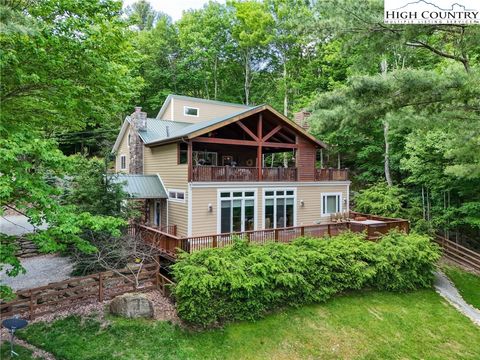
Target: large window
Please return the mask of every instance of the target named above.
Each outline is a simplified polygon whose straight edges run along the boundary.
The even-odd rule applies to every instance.
[[[280,228],[294,226],[295,224],[295,190],[266,190],[264,193],[264,226],[266,229],[275,228]]]
[[[255,191],[220,191],[219,196],[220,209],[219,216],[219,229],[221,233],[225,233],[247,231],[254,230],[256,226],[255,205]]]
[[[341,212],[341,207],[342,197],[341,193],[322,193],[321,197],[322,209],[322,215],[327,215],[336,213]]]

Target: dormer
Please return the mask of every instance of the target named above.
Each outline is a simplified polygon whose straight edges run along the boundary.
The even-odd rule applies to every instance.
[[[213,100],[209,100],[177,95],[169,95],[160,110],[156,118],[160,120],[167,120],[191,123],[196,123],[217,118],[222,117],[251,108],[248,106],[240,104],[236,104]]]

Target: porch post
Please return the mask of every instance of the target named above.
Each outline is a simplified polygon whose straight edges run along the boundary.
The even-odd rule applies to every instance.
[[[262,139],[263,135],[262,134],[263,122],[262,113],[259,114],[258,124],[257,135],[258,139],[257,156],[258,177],[258,181],[262,181]]]
[[[191,182],[192,180],[192,174],[193,168],[192,157],[193,159],[192,152],[192,141],[190,140],[188,141],[187,154],[188,173],[188,182]]]

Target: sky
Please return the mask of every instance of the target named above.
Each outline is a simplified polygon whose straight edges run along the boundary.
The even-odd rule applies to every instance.
[[[149,0],[150,3],[155,10],[163,12],[171,16],[172,20],[175,21],[180,20],[183,10],[187,10],[192,8],[197,9],[202,7],[209,0]],[[125,7],[137,1],[135,0],[124,0],[123,2]],[[226,1],[218,1],[217,2],[223,3]]]

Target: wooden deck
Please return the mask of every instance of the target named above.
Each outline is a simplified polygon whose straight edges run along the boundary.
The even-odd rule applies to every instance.
[[[335,222],[331,222],[322,224],[290,227],[273,229],[267,229],[233,233],[215,234],[186,237],[179,237],[170,233],[145,225],[137,225],[134,231],[136,235],[139,234],[144,241],[161,250],[164,255],[172,260],[176,258],[179,249],[190,253],[205,249],[223,247],[233,244],[235,237],[242,237],[252,244],[265,244],[269,242],[277,242],[288,243],[301,236],[310,236],[315,237],[334,236],[338,234],[342,231],[349,230],[355,232],[366,232],[368,240],[376,240],[382,235],[395,228],[401,231],[409,233],[409,221],[402,219],[395,219],[353,212],[350,215],[353,219]],[[357,216],[361,216],[370,220],[375,220],[372,224],[364,224],[352,221]]]

